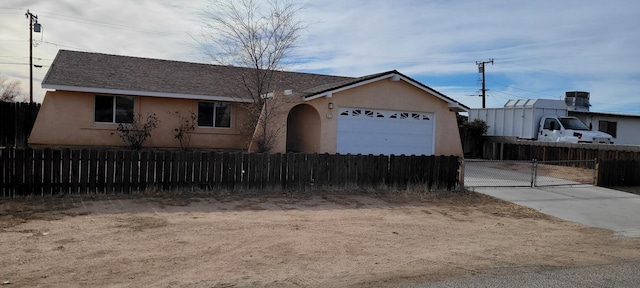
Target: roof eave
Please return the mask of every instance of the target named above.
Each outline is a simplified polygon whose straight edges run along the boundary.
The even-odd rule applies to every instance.
[[[348,85],[320,92],[303,97],[304,101],[308,101],[323,97],[331,98],[332,94],[363,85],[389,78],[393,81],[404,81],[418,88],[435,96],[448,103],[450,111],[457,112],[467,112],[471,109],[465,105],[450,98],[435,90],[406,76],[401,73],[394,70],[380,76],[353,83]]]
[[[333,93],[337,93],[360,86],[375,82],[381,80],[394,77],[394,74],[386,74],[377,77],[360,81],[343,86],[316,93],[310,95],[304,96],[304,101],[308,101],[324,97],[331,98]]]
[[[470,109],[467,107],[463,105],[458,102],[453,102],[455,103],[449,103],[448,106],[449,110],[453,112],[469,112]]]
[[[572,114],[595,115],[613,117],[637,118],[640,118],[640,114],[629,114],[619,113],[603,112],[589,111],[569,110],[568,113]]]
[[[211,100],[231,102],[235,102],[250,103],[254,101],[252,99],[235,97],[214,95],[203,95],[191,94],[169,93],[164,92],[142,91],[114,89],[100,88],[84,87],[46,84],[42,83],[42,88],[47,89],[51,89],[63,91],[83,92],[103,94],[111,94],[135,96],[157,97],[164,98],[190,99],[199,100]]]

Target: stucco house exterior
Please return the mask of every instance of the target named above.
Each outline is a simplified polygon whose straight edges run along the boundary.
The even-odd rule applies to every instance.
[[[60,50],[42,83],[47,92],[29,140],[30,146],[49,147],[113,147],[126,146],[116,133],[117,124],[130,122],[135,115],[155,114],[159,120],[158,126],[143,146],[153,148],[180,148],[175,130],[180,120],[176,115],[197,114],[197,127],[190,134],[189,148],[219,150],[255,150],[255,143],[249,142],[243,124],[248,115],[244,105],[253,101],[247,94],[243,80],[255,70],[245,68]],[[356,154],[454,155],[463,156],[456,120],[456,112],[466,112],[470,108],[395,70],[356,78],[294,72],[275,71],[271,92],[267,93],[267,105],[279,109],[269,121],[268,132],[277,135],[271,152],[347,153]],[[255,128],[254,136],[263,132]]]

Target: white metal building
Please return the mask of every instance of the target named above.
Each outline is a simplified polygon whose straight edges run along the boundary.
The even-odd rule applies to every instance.
[[[569,110],[568,115],[581,119],[584,122],[593,130],[601,131],[609,134],[613,136],[614,144],[627,145],[640,145],[640,115],[624,114],[609,113],[586,111],[573,111]]]

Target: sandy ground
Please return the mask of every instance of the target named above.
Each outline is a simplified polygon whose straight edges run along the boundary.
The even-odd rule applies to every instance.
[[[606,230],[591,228],[545,216],[535,211],[474,193],[409,193],[405,192],[374,196],[356,195],[261,196],[241,197],[139,197],[132,199],[105,197],[94,199],[76,197],[21,200],[2,200],[0,207],[0,285],[8,287],[346,287],[386,287],[476,275],[496,275],[636,260],[640,260],[640,239],[618,237]]]

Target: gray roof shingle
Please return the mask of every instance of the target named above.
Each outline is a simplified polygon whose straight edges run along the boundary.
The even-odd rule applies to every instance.
[[[244,86],[243,77],[249,77],[257,70],[248,68],[152,59],[83,52],[60,50],[42,83],[44,88],[67,87],[129,91],[163,93],[181,95],[223,96],[245,98],[251,97]],[[355,78],[295,72],[276,71],[269,91],[282,91],[288,89],[300,93],[318,86],[349,80]]]
[[[53,62],[42,83],[43,88],[77,91],[108,91],[124,94],[171,97],[196,96],[200,99],[214,98],[224,98],[236,101],[251,101],[251,96],[244,84],[257,70],[250,68],[194,63],[123,56],[64,50],[60,50]],[[264,92],[291,90],[308,98],[316,95],[353,85],[390,74],[399,75],[448,102],[460,105],[468,110],[469,108],[439,92],[394,70],[356,78],[296,72],[275,71],[271,82],[272,86]]]

